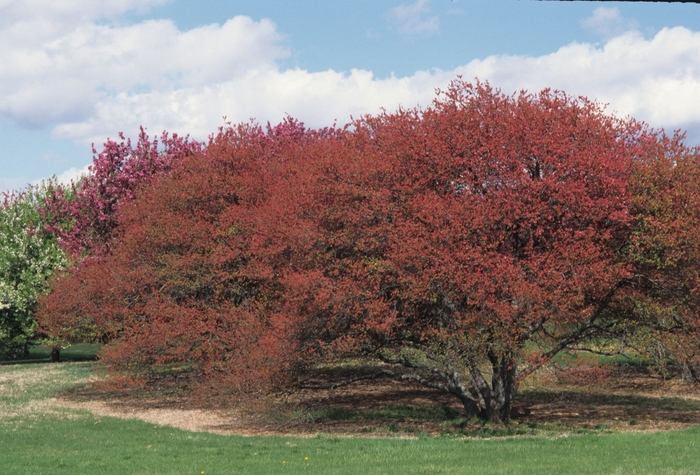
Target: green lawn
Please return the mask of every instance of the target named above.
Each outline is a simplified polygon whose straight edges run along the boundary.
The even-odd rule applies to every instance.
[[[408,439],[371,439],[244,437],[191,433],[137,421],[84,416],[75,419],[17,422],[0,425],[0,466],[6,474],[202,474],[244,473],[249,474],[289,473],[294,474],[548,474],[690,474],[700,472],[700,430],[647,434],[592,435],[551,439],[525,438],[483,440],[430,438]]]
[[[423,437],[411,439],[385,438],[341,438],[241,437],[189,432],[139,421],[94,416],[89,413],[52,407],[50,398],[59,392],[86,382],[91,375],[92,362],[10,365],[0,367],[0,473],[41,475],[80,474],[352,474],[687,474],[700,473],[700,428],[676,432],[648,433],[589,434],[576,436],[481,439],[446,437]]]

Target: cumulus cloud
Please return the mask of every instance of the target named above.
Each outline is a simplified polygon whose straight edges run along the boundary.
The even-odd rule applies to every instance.
[[[582,95],[610,104],[609,111],[622,116],[630,115],[646,121],[655,126],[695,128],[700,124],[700,109],[696,106],[700,101],[700,33],[681,27],[663,29],[648,41],[637,32],[629,32],[610,40],[601,47],[576,43],[563,47],[551,54],[538,57],[512,56],[496,56],[473,61],[461,69],[466,78],[476,76],[489,80],[507,92],[524,88],[533,91],[548,87],[564,90],[571,94]]]
[[[33,32],[38,36],[55,34],[59,31],[69,30],[74,26],[82,23],[96,20],[107,19],[115,20],[121,15],[127,12],[145,13],[152,7],[168,3],[170,0],[54,0],[50,1],[42,0],[0,0],[0,27],[5,28],[9,26],[21,31],[31,25],[38,25],[51,26],[47,29]]]
[[[29,127],[42,127],[48,124],[79,121],[96,114],[95,106],[111,98],[119,100],[119,94],[138,95],[146,91],[178,90],[215,84],[248,72],[273,67],[275,61],[287,55],[287,49],[281,45],[282,38],[270,20],[255,22],[248,17],[238,16],[221,25],[213,24],[182,32],[169,20],[149,21],[127,26],[82,22],[67,30],[61,21],[38,17],[16,23],[0,31],[0,78],[0,115]],[[127,8],[131,2],[114,0],[109,3],[114,11]],[[62,27],[44,28],[38,24],[47,22]],[[32,35],[31,30],[39,31],[39,35]],[[65,3],[74,7],[74,2]]]
[[[26,190],[29,186],[37,185],[45,181],[46,178],[35,179],[30,181],[23,176],[19,177],[0,177],[0,203],[2,200],[2,193],[16,192],[22,190]],[[89,164],[81,168],[72,167],[59,174],[52,177],[54,179],[59,183],[66,185],[77,182],[80,178],[89,174]]]
[[[548,86],[611,104],[608,111],[643,119],[655,126],[691,128],[693,139],[700,143],[700,34],[681,27],[662,30],[647,40],[634,30],[620,34],[599,45],[573,43],[544,56],[493,56],[476,60],[452,70],[419,71],[407,77],[376,78],[370,71],[354,70],[348,72],[281,69],[279,60],[289,54],[282,36],[271,21],[255,21],[246,17],[236,17],[221,25],[213,24],[182,32],[169,20],[148,21],[129,25],[98,22],[90,11],[84,14],[93,19],[28,42],[16,41],[15,25],[0,29],[0,110],[1,115],[23,124],[52,127],[52,136],[85,145],[100,143],[121,130],[132,136],[142,124],[155,136],[163,130],[190,134],[202,140],[223,124],[223,116],[234,123],[254,119],[277,122],[287,113],[313,126],[328,126],[335,120],[342,124],[352,116],[378,112],[382,106],[392,110],[400,104],[407,107],[431,102],[436,87],[443,88],[460,73],[467,80],[478,77],[509,93],[523,89],[538,91]],[[407,26],[428,16],[427,1],[420,0],[397,13]],[[135,7],[136,0],[105,0],[115,12]],[[596,15],[601,18],[617,16],[606,9]]]
[[[81,168],[73,167],[55,176],[56,180],[60,183],[65,185],[69,185],[72,183],[76,183],[80,178],[88,175],[90,165],[87,165]],[[41,180],[37,180],[32,184],[37,184],[41,182]]]
[[[428,4],[430,0],[417,0],[414,4],[402,5],[392,8],[389,12],[389,17],[392,22],[397,25],[402,33],[409,34],[428,34],[437,32],[439,29],[439,18],[436,16],[429,16],[429,11]]]
[[[700,102],[700,33],[679,27],[662,30],[648,41],[636,32],[630,32],[610,40],[601,47],[588,44],[570,44],[551,54],[537,57],[519,56],[491,56],[448,71],[420,71],[408,77],[375,78],[370,71],[356,70],[346,73],[332,71],[312,72],[298,69],[284,70],[272,66],[248,70],[234,77],[205,84],[196,81],[178,88],[155,89],[141,93],[121,93],[102,97],[94,104],[94,113],[79,120],[63,122],[53,130],[56,137],[99,142],[108,134],[114,135],[117,130],[137,130],[139,124],[147,124],[151,131],[171,130],[190,133],[202,139],[223,123],[222,115],[235,123],[252,119],[279,121],[287,112],[314,126],[328,125],[336,119],[341,123],[365,113],[377,113],[383,105],[391,110],[400,104],[407,107],[431,102],[436,87],[443,87],[459,74],[468,80],[475,77],[486,80],[508,93],[525,89],[535,92],[550,87],[610,104],[608,110],[621,116],[631,115],[657,126],[689,128],[696,130],[692,138],[700,141],[700,109],[694,106]]]
[[[638,23],[634,20],[624,18],[617,7],[597,7],[591,16],[581,21],[583,27],[593,31],[605,39],[609,39],[629,31],[634,31],[638,29]]]
[[[428,103],[433,97],[436,83],[445,83],[450,73],[441,73],[439,78],[433,73],[419,72],[410,77],[378,79],[369,71],[353,70],[348,74],[333,71],[313,72],[298,69],[282,71],[271,69],[259,71],[252,71],[240,77],[205,87],[192,87],[166,91],[155,91],[137,95],[120,94],[100,102],[96,106],[96,116],[80,122],[60,124],[53,132],[58,137],[79,140],[87,136],[94,142],[104,135],[105,130],[136,130],[139,124],[148,124],[151,131],[170,130],[191,133],[195,138],[204,138],[223,123],[222,116],[235,123],[252,119],[278,121],[288,114],[306,121],[311,126],[327,126],[337,120],[340,124],[347,122],[351,115],[357,117],[366,113],[378,113],[382,106],[403,104],[408,107]]]

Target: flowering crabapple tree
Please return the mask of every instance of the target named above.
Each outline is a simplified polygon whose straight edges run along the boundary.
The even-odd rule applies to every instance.
[[[52,292],[41,299],[40,322],[49,334],[71,339],[98,334],[108,343],[102,357],[111,369],[145,375],[164,372],[193,373],[212,391],[237,391],[258,394],[274,387],[309,383],[296,378],[320,359],[363,358],[381,363],[378,370],[342,381],[325,381],[314,386],[333,387],[362,379],[389,377],[446,391],[459,399],[468,413],[497,423],[508,419],[512,399],[521,381],[564,350],[594,350],[604,344],[652,332],[679,351],[696,345],[697,321],[698,195],[692,185],[700,182],[681,170],[697,172],[697,152],[634,121],[612,118],[596,103],[547,89],[538,94],[506,95],[484,83],[472,84],[456,79],[430,106],[365,117],[344,128],[310,130],[291,118],[272,128],[248,124],[223,128],[204,149],[186,155],[157,180],[148,182],[127,205],[109,208],[107,230],[65,236],[75,250],[103,249],[53,282]]]
[[[283,385],[299,360],[297,335],[304,324],[283,311],[283,284],[273,256],[290,252],[285,244],[273,246],[271,233],[276,227],[293,228],[295,221],[294,202],[288,194],[293,175],[299,173],[295,156],[311,153],[316,144],[330,139],[333,131],[308,131],[299,123],[290,119],[266,130],[254,124],[223,128],[204,150],[184,158],[169,174],[142,191],[134,201],[120,209],[115,236],[109,245],[110,252],[86,259],[54,282],[52,293],[42,298],[41,320],[48,333],[70,340],[99,336],[107,343],[100,356],[110,369],[144,377],[165,371],[197,375],[196,384],[211,391],[254,394]],[[279,207],[267,205],[271,196]]]
[[[167,172],[183,158],[200,150],[202,144],[164,131],[160,140],[151,140],[142,126],[137,144],[133,147],[130,139],[125,138],[123,133],[119,133],[120,143],[109,139],[100,153],[93,147],[94,158],[88,174],[68,188],[61,185],[55,185],[50,189],[45,203],[40,210],[43,218],[48,222],[47,230],[57,235],[61,244],[71,255],[80,256],[91,254],[103,254],[109,251],[109,243],[118,221],[118,211],[120,206],[133,200],[139,189],[148,185],[157,177]]]
[[[595,348],[596,344],[622,338],[641,323],[653,323],[634,310],[640,294],[660,302],[669,295],[636,256],[642,218],[631,183],[634,163],[653,153],[657,138],[642,125],[606,115],[598,104],[549,90],[536,94],[505,95],[483,83],[469,84],[458,79],[426,109],[402,110],[356,121],[351,151],[325,166],[327,187],[319,188],[311,201],[325,204],[316,217],[325,245],[315,247],[319,290],[301,306],[318,335],[328,334],[327,348],[373,357],[387,366],[368,377],[388,376],[444,390],[459,398],[467,413],[496,422],[508,420],[511,402],[520,382],[562,350]]]
[[[677,133],[671,137],[658,133],[648,138],[647,152],[635,162],[631,187],[635,198],[633,206],[638,228],[632,242],[634,263],[646,277],[657,284],[655,293],[637,295],[635,301],[638,314],[644,317],[644,324],[658,331],[651,333],[645,332],[644,337],[635,343],[642,353],[650,354],[649,348],[660,348],[662,356],[673,360],[681,368],[683,379],[697,383],[700,379],[700,348],[698,344],[700,332],[700,321],[697,310],[700,305],[700,149],[684,146],[682,134]]]

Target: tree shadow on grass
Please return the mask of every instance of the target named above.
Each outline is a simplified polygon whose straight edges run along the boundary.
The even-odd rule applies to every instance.
[[[533,404],[574,403],[595,406],[632,406],[640,408],[651,408],[669,411],[700,411],[700,400],[677,397],[655,397],[624,394],[612,394],[592,392],[587,392],[576,390],[527,390],[519,394],[517,400],[525,404]]]

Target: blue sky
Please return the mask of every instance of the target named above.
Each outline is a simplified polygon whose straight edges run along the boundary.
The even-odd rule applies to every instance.
[[[537,91],[548,86],[608,103],[610,113],[635,116],[657,127],[688,130],[688,144],[700,144],[700,4],[605,2],[540,2],[529,0],[256,0],[63,0],[0,0],[0,191],[19,188],[55,174],[65,181],[75,176],[91,162],[91,143],[100,144],[121,131],[134,138],[142,124],[154,135],[166,130],[204,139],[223,124],[223,115],[235,123],[255,118],[260,122],[278,122],[288,113],[314,127],[346,122],[353,116],[431,102],[435,88],[443,88],[460,73],[466,79],[481,78],[509,93],[522,89]]]

